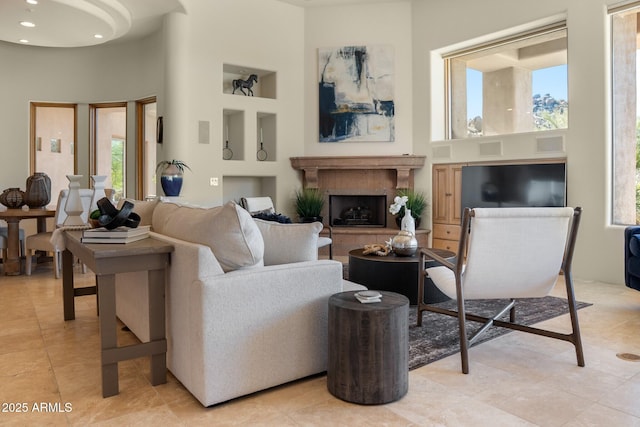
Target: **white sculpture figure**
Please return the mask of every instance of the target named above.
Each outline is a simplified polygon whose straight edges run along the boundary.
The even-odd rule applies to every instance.
[[[97,201],[102,198],[106,197],[105,188],[105,182],[108,176],[102,175],[90,175],[93,182],[93,194],[89,210],[89,214],[95,210],[98,209],[97,205]]]
[[[64,226],[72,226],[85,225],[85,223],[82,219],[81,216],[83,212],[83,208],[79,190],[80,188],[80,181],[83,175],[66,175],[69,182],[69,192],[66,204],[63,210],[67,213],[67,217],[64,222]]]

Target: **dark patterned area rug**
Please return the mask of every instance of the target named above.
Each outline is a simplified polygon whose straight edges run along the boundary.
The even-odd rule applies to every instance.
[[[459,341],[458,322],[457,318],[430,312],[423,312],[423,322],[421,327],[416,326],[416,306],[411,306],[409,316],[409,370],[414,369],[459,352]],[[527,299],[526,303],[520,304],[516,303],[516,321],[526,325],[530,325],[568,313],[567,299],[550,296],[545,297]],[[467,312],[488,317],[493,315],[509,302],[506,300],[475,300],[466,302]],[[481,335],[476,345],[513,331],[505,328],[493,327]],[[467,322],[467,329],[469,335],[481,327],[479,322]],[[456,309],[455,301],[447,301],[436,305],[451,309]],[[593,305],[589,303],[577,302],[578,309]],[[503,319],[508,320],[508,312]]]

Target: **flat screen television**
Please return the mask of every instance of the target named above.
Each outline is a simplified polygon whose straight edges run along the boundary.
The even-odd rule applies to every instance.
[[[471,165],[462,167],[462,188],[461,201],[462,211],[466,207],[566,207],[566,172],[564,163],[544,163],[540,164],[479,165]]]

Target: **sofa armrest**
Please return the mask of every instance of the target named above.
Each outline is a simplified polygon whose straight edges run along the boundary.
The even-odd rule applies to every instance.
[[[171,256],[171,266],[180,266],[180,276],[183,281],[189,281],[196,280],[201,277],[215,276],[224,274],[222,267],[213,253],[210,247],[201,244],[189,242],[157,233],[151,232],[150,235],[155,238],[173,244],[174,246],[174,251]]]
[[[176,286],[186,286],[205,277],[211,278],[224,275],[222,268],[212,252],[210,247],[203,245],[188,242],[151,232],[151,237],[173,244],[174,250],[171,254],[168,276],[168,283],[176,282]],[[141,302],[148,301],[148,288],[147,273],[142,271],[119,274],[116,275],[116,315],[142,342],[149,342],[148,305]],[[168,301],[172,298],[171,287],[167,286],[166,300]]]
[[[328,297],[343,290],[342,265],[337,261],[322,260],[233,271],[223,276],[193,283],[176,291],[188,294],[188,303],[177,307],[174,293],[171,302],[171,335],[169,368],[180,381],[206,406],[322,371],[326,366]],[[186,323],[178,324],[178,319],[188,319]]]
[[[640,226],[630,226],[625,228],[624,237],[624,260],[625,278],[625,282],[626,286],[632,288],[640,290],[640,278],[631,277],[633,276],[629,270],[631,265],[630,261],[634,256],[631,251],[630,243],[633,236],[640,234]]]

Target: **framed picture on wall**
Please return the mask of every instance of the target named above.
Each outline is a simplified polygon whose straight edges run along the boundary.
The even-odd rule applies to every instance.
[[[50,141],[50,151],[53,153],[61,153],[61,139],[53,139],[53,137]]]
[[[394,50],[392,46],[346,46],[338,48],[320,48],[318,53],[319,95],[319,142],[395,142],[395,99]]]

